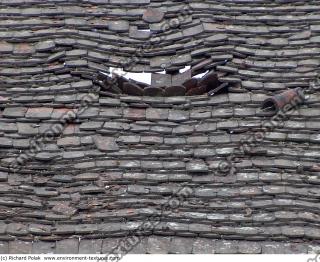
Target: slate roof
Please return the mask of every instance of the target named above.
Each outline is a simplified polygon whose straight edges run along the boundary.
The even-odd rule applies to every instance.
[[[320,7],[317,1],[278,0],[204,1],[94,0],[75,1],[71,0],[0,0],[0,211],[0,253],[56,252],[60,253],[107,252],[115,242],[124,238],[150,217],[161,217],[161,222],[151,230],[144,232],[146,244],[138,246],[138,253],[319,253],[320,230],[319,225],[319,162],[320,94],[309,86],[319,73],[319,57]],[[229,83],[229,93],[214,96],[158,97],[116,95],[112,99],[96,91],[98,72],[108,72],[110,66],[120,67],[122,60],[136,54],[136,47],[156,40],[155,36],[162,36],[155,46],[139,54],[130,71],[139,72],[154,72],[165,69],[172,72],[187,65],[195,65],[207,58],[213,59],[209,66],[218,73],[219,81]],[[261,102],[274,93],[296,86],[305,88],[308,100],[278,126],[273,127],[262,140],[254,143],[254,150],[247,152],[238,151],[242,140],[263,132],[263,124],[271,119],[270,113],[261,109]],[[184,187],[193,189],[177,208],[162,212],[161,208]],[[61,116],[75,109],[81,111],[75,119],[65,124],[54,137],[45,136],[51,127],[60,123]],[[162,22],[150,23],[143,15],[148,6],[165,13]],[[22,154],[27,152],[32,156],[20,168],[12,171],[11,164]],[[173,18],[180,18],[180,28],[171,28],[164,33],[162,24]],[[219,172],[219,162],[233,162],[232,172]],[[36,145],[35,138],[45,142],[40,151],[28,151]],[[89,95],[91,100],[85,111],[81,110],[81,100]],[[181,13],[186,5],[189,9],[186,16]]]

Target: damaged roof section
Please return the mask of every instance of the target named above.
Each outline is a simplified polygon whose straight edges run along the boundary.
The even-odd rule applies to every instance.
[[[164,1],[121,1],[121,7],[115,1],[62,1],[46,3],[34,0],[31,7],[27,2],[23,5],[19,5],[20,1],[0,1],[0,10],[1,22],[0,53],[3,57],[0,66],[2,93],[6,93],[8,88],[24,83],[23,88],[31,92],[33,87],[46,86],[49,82],[54,83],[70,82],[69,74],[73,79],[80,78],[90,80],[97,80],[99,71],[108,73],[110,67],[121,68],[126,71],[155,73],[164,70],[170,74],[188,65],[195,67],[200,64],[210,69],[213,64],[219,81],[240,89],[257,92],[286,90],[288,88],[305,87],[316,78],[319,72],[320,56],[319,45],[319,6],[313,2],[293,1],[289,3],[265,1],[262,9],[259,1],[226,2],[214,1],[207,3],[200,3],[193,1],[186,3],[182,1],[171,3]],[[167,90],[169,93],[183,94],[181,87]],[[147,90],[147,95],[162,92],[155,88]],[[135,88],[134,93],[141,93],[140,88]],[[195,89],[192,94],[201,92]]]
[[[166,97],[175,96],[191,96],[208,94],[209,95],[213,95],[217,93],[227,92],[228,88],[228,83],[221,83],[218,79],[218,73],[213,70],[209,71],[204,68],[205,64],[201,63],[185,71],[180,73],[179,70],[173,74],[153,73],[151,75],[151,85],[131,79],[126,79],[126,72],[124,72],[120,75],[113,73],[109,76],[102,73],[99,74],[99,78],[96,82],[101,88],[101,95],[112,96],[124,94],[135,96],[162,96]],[[141,79],[143,79],[145,73],[141,73]],[[198,74],[204,76],[197,77]]]

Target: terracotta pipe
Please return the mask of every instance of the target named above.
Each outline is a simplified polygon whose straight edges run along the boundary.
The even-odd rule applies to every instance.
[[[269,109],[276,112],[276,113],[282,110],[286,111],[290,109],[296,105],[302,103],[305,99],[305,97],[303,91],[300,87],[297,88],[288,90],[279,94],[273,96],[264,100],[263,104],[262,105],[262,109]]]

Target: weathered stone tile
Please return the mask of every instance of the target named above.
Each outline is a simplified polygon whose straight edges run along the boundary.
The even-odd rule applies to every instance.
[[[130,129],[130,125],[126,123],[120,122],[105,122],[104,126],[102,127],[108,130],[115,131],[119,131],[128,130]]]
[[[157,23],[161,21],[164,17],[164,14],[160,8],[149,8],[145,10],[142,17],[143,20],[148,23]]]
[[[115,233],[119,233],[121,230],[121,224],[119,223],[101,223],[103,224],[99,224],[98,227],[99,232],[110,234]],[[104,252],[104,250],[101,251]]]
[[[78,254],[79,250],[79,240],[75,238],[73,239],[68,239],[60,240],[56,242],[56,254]]]
[[[40,42],[36,44],[35,48],[36,50],[41,52],[50,50],[54,48],[55,46],[55,42],[53,41],[43,41],[45,42]]]
[[[310,254],[318,254],[319,252],[319,250],[320,246],[316,244],[311,244],[307,245],[308,250],[307,253]]]
[[[78,224],[80,225],[75,225],[75,233],[80,235],[85,234],[92,234],[97,232],[98,228],[99,227],[95,224]]]
[[[5,42],[1,42],[0,47],[0,53],[10,53],[12,52],[14,48],[13,44],[12,44]]]
[[[242,241],[238,243],[239,253],[244,254],[260,254],[262,250],[261,245],[257,242],[253,242]]]
[[[183,169],[184,171],[185,167],[185,163],[181,161],[164,161],[163,164],[164,168],[171,170],[172,169]],[[181,174],[181,177],[181,178],[185,177],[183,178],[188,178],[191,176],[188,176]],[[171,178],[174,179],[179,179],[180,174],[179,176],[178,173],[175,178]]]
[[[24,117],[27,111],[27,108],[23,107],[8,107],[4,109],[3,114],[4,117],[13,118],[15,118]]]
[[[191,254],[192,252],[194,239],[192,238],[174,237],[173,237],[170,245],[169,254]]]
[[[110,119],[117,118],[121,118],[123,114],[122,113],[123,110],[120,108],[104,108],[100,110],[100,112],[99,116],[106,117],[107,119],[110,118]]]
[[[27,228],[24,224],[18,223],[10,223],[7,228],[6,231],[7,233],[11,235],[20,236],[27,235],[28,233]]]
[[[217,126],[217,124],[215,123],[200,123],[196,125],[195,126],[195,131],[200,132],[211,132],[216,130]]]
[[[119,167],[122,168],[140,168],[140,161],[136,160],[120,160],[119,163]]]
[[[35,51],[35,49],[33,45],[26,43],[19,43],[20,44],[16,44],[14,47],[13,53],[17,55],[30,55],[34,53]]]
[[[171,127],[159,126],[151,126],[150,131],[153,132],[159,133],[162,134],[170,134],[172,133],[172,129]]]
[[[95,136],[93,139],[96,146],[100,151],[105,152],[112,152],[120,150],[114,138],[111,137]]]
[[[24,135],[37,135],[39,131],[38,128],[36,124],[22,123],[17,123],[18,131],[19,134]]]
[[[63,137],[65,138],[61,138],[57,140],[57,145],[60,146],[66,147],[69,146],[80,146],[80,138],[78,137]]]
[[[150,136],[141,136],[140,142],[144,144],[153,145],[162,144],[164,139],[162,138],[164,137]]]
[[[303,237],[304,235],[304,229],[303,227],[283,226],[282,228],[281,226],[281,231],[283,235],[291,237]]]
[[[178,138],[172,137],[174,138],[164,138],[164,144],[169,145],[184,145],[186,144],[186,140],[185,138],[177,137]]]
[[[13,133],[17,132],[17,127],[16,123],[1,123],[0,127],[0,131],[2,132],[9,133]]]
[[[198,238],[194,241],[193,246],[192,254],[214,254],[215,249],[214,245],[215,241],[211,239],[199,238]]]
[[[149,170],[152,169],[163,169],[163,163],[160,161],[150,161],[142,160],[141,163],[141,168]]]
[[[159,183],[163,182],[167,182],[168,180],[168,175],[166,174],[157,174],[147,173],[146,178],[147,180],[155,182],[159,182]]]
[[[35,254],[54,254],[55,252],[56,243],[55,242],[43,241],[34,241],[32,247],[32,253]]]
[[[108,26],[109,30],[117,32],[125,32],[129,31],[129,23],[127,21],[123,20],[118,20],[120,21],[110,21],[108,22]]]
[[[0,137],[0,148],[9,148],[13,146],[13,141],[11,139],[4,137]]]
[[[101,187],[93,185],[88,185],[90,186],[85,186],[80,189],[80,192],[83,194],[96,194],[105,192],[105,189]]]
[[[118,163],[117,160],[98,160],[100,161],[96,161],[96,166],[98,167],[113,168],[118,167]]]
[[[99,110],[98,108],[90,107],[83,110],[79,110],[77,116],[79,119],[92,118],[97,117],[99,114]]]
[[[200,173],[204,173],[208,172],[208,168],[207,164],[203,161],[199,160],[195,160],[188,162],[186,166],[187,171],[190,172]]]
[[[149,193],[149,189],[146,188],[142,186],[129,185],[127,191],[129,193],[141,195],[139,194],[147,194]]]
[[[79,128],[81,129],[79,130],[92,131],[98,130],[103,127],[103,122],[89,121],[91,122],[85,122],[81,124]]]
[[[221,240],[223,241],[216,241],[214,244],[214,253],[221,254],[234,254],[238,253],[238,246],[236,241],[227,241]]]
[[[177,122],[181,122],[189,120],[189,111],[185,110],[187,111],[179,110],[169,110],[168,120],[170,121]]]
[[[122,247],[127,243],[126,240],[127,239],[117,238],[106,238],[103,240],[102,249],[102,254],[110,254],[114,255],[121,254],[125,254],[127,250],[127,249]]]
[[[190,232],[199,233],[211,233],[211,225],[201,224],[190,224],[189,226],[189,230]]]
[[[211,117],[211,109],[209,108],[205,108],[207,109],[200,109],[192,110],[190,113],[190,119],[198,119],[196,120],[206,119]]]
[[[196,189],[195,192],[195,196],[198,197],[205,198],[209,198],[216,197],[217,193],[216,190],[207,188],[199,188],[201,189]],[[208,219],[210,219],[209,217]]]
[[[71,151],[67,152],[64,152],[62,155],[63,158],[66,159],[80,159],[84,157],[85,156],[84,152],[80,151]]]
[[[132,247],[132,250],[130,247],[129,254],[146,254],[147,252],[147,246],[146,241],[147,243],[147,238],[141,237],[143,238],[133,237],[134,242],[133,240],[132,243],[136,244]]]
[[[237,176],[237,180],[240,181],[256,182],[259,181],[259,174],[253,173],[239,173],[235,176]]]
[[[37,108],[29,108],[25,116],[26,118],[37,119],[50,119],[51,115],[53,111],[53,108],[50,108],[41,107]]]
[[[9,244],[9,254],[31,254],[32,250],[32,241],[28,242],[17,240],[13,241],[10,241]]]
[[[307,238],[314,239],[319,239],[320,237],[320,231],[319,229],[307,227],[306,229],[305,227],[305,235]]]
[[[74,119],[77,111],[72,109],[66,108],[57,108],[59,109],[54,109],[51,116],[52,119]]]
[[[193,145],[206,144],[208,143],[209,139],[207,136],[191,136],[187,138],[187,144]]]
[[[55,60],[59,60],[59,59],[64,57],[65,55],[65,51],[60,51],[62,52],[58,52],[51,55],[47,58],[47,62],[50,63],[57,61]]]
[[[133,120],[139,121],[147,119],[146,118],[146,111],[145,109],[131,108],[127,108],[129,109],[124,109],[123,116],[128,119]]]
[[[169,112],[169,110],[168,109],[152,108],[147,108],[146,113],[146,119],[149,120],[153,121],[160,120],[168,120]]]
[[[282,178],[281,174],[273,173],[259,173],[259,180],[264,181],[281,181],[282,179]]]
[[[267,243],[262,246],[262,253],[269,254],[291,254],[290,249],[290,244],[288,243],[278,243],[275,242],[271,243]]]
[[[9,252],[9,242],[7,241],[0,241],[0,254],[8,254]]]
[[[150,193],[153,194],[167,195],[171,195],[173,192],[172,188],[164,186],[158,186],[150,188]],[[158,180],[152,180],[155,181],[161,182],[160,179]]]
[[[46,197],[53,197],[59,195],[59,193],[53,188],[44,188],[44,187],[42,188],[38,187],[40,188],[35,188],[34,191],[37,196]]]
[[[147,253],[150,254],[168,254],[169,252],[170,247],[171,243],[171,238],[167,237],[159,237],[151,236],[153,237],[148,237],[147,244]]]
[[[1,222],[0,225],[0,234],[3,235],[6,233],[7,226],[8,225],[3,222]]]
[[[194,131],[194,126],[192,125],[180,125],[178,126],[173,128],[172,132],[173,134],[178,136],[183,135],[188,135],[193,133]]]
[[[8,174],[9,173],[5,172],[0,171],[0,182],[6,182],[8,179]]]
[[[75,229],[74,225],[68,225],[60,224],[56,226],[54,233],[57,234],[63,234],[61,235],[68,234],[73,234],[75,233]]]

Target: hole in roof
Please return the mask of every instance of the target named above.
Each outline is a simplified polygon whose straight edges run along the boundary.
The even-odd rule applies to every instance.
[[[111,67],[109,76],[112,77],[114,74],[119,75],[127,79],[128,80],[133,80],[141,82],[147,84],[151,85],[151,73],[137,73],[127,72],[123,70],[120,68],[115,68]]]
[[[202,73],[200,73],[194,76],[194,77],[199,79],[200,78],[201,78],[206,75],[209,71],[208,69],[207,71],[206,71]]]
[[[111,67],[109,73],[99,72],[97,82],[101,86],[100,94],[103,96],[116,96],[120,94],[136,96],[158,96],[162,97],[175,96],[186,96],[207,95],[211,96],[228,92],[229,88],[229,83],[220,82],[216,68],[212,66],[213,60],[207,59],[194,66],[187,65],[182,68],[178,66],[169,68],[161,67],[165,70],[161,70],[151,73],[141,72],[143,73],[129,72],[119,68]]]
[[[179,73],[183,73],[191,69],[191,66],[185,66],[184,68],[179,70]]]
[[[155,73],[162,74],[166,74],[166,71],[164,69],[163,71],[157,72]]]

